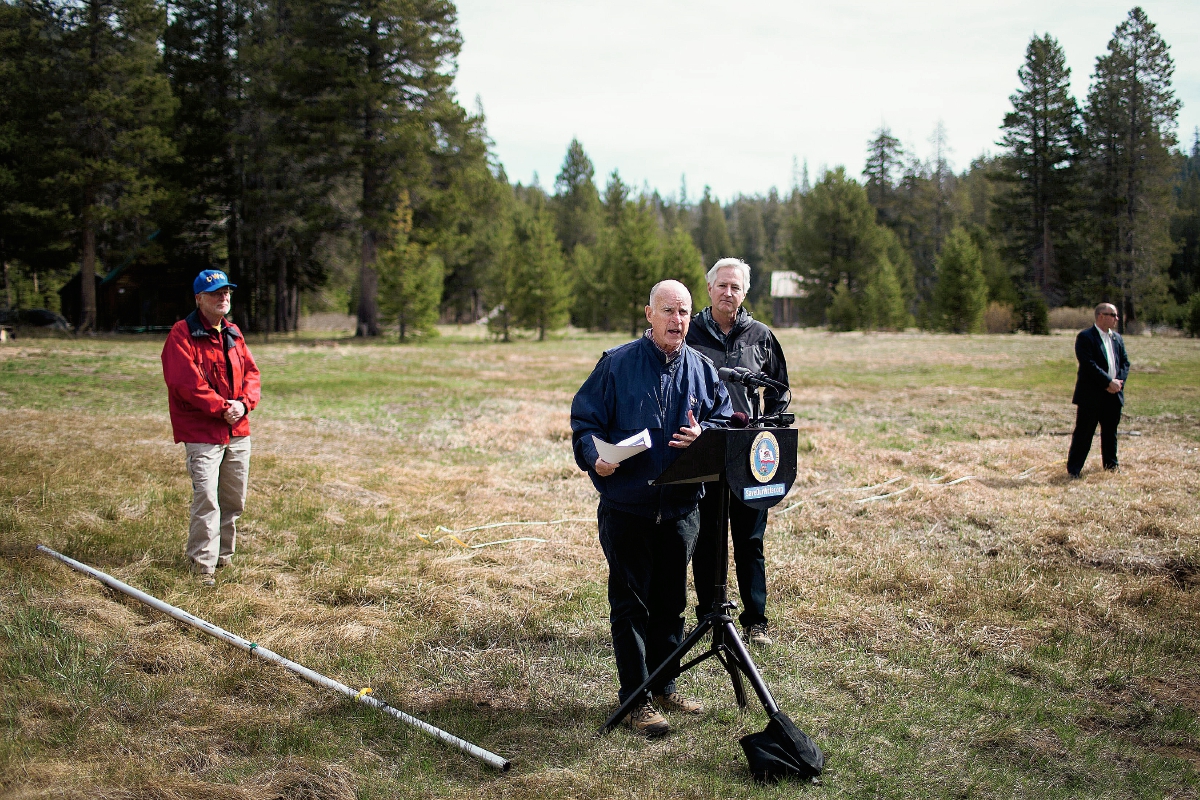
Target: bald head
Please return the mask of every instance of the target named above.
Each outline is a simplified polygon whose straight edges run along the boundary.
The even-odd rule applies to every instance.
[[[650,324],[654,341],[664,352],[673,353],[681,347],[686,337],[689,325],[692,306],[690,292],[682,283],[674,280],[665,280],[658,283],[652,288],[646,311],[647,320]]]

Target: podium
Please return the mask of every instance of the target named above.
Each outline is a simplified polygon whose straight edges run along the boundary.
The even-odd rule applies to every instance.
[[[731,495],[753,508],[766,509],[780,503],[795,481],[798,432],[791,428],[752,428],[738,429],[706,429],[653,483],[657,485],[697,483],[717,483],[721,494],[720,509],[721,529],[713,607],[681,644],[613,714],[600,729],[601,734],[611,731],[632,709],[643,701],[649,688],[711,631],[712,637],[708,650],[679,667],[679,675],[709,658],[717,658],[729,675],[739,707],[744,709],[748,703],[742,677],[747,679],[769,716],[779,713],[779,709],[739,635],[729,611],[736,606],[728,600],[728,508]]]

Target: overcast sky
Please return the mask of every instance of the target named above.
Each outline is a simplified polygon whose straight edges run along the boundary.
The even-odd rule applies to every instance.
[[[550,192],[571,138],[578,137],[595,165],[600,188],[615,167],[627,183],[677,196],[684,174],[691,200],[708,184],[720,199],[792,186],[794,160],[807,161],[813,181],[823,166],[845,165],[853,177],[861,173],[867,141],[884,122],[911,152],[927,157],[930,135],[940,119],[946,127],[954,167],[961,172],[980,152],[994,151],[1030,36],[1050,32],[1065,49],[1076,99],[1083,105],[1094,64],[1132,5],[1108,0],[919,1],[845,0],[838,2],[666,2],[662,0],[458,0],[459,22],[464,41],[456,84],[461,102],[470,109],[480,97],[498,156],[512,181],[529,183],[535,171]],[[1183,105],[1177,134],[1189,150],[1200,118],[1200,1],[1153,0],[1142,5],[1170,47],[1176,65],[1174,88]]]

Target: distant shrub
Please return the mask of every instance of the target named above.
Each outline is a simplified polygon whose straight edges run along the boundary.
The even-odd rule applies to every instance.
[[[1014,332],[1019,326],[1020,320],[1011,305],[993,301],[988,304],[984,317],[985,329],[989,334],[1005,334]]]
[[[1057,329],[1081,330],[1095,324],[1094,309],[1087,308],[1059,307],[1049,311],[1049,328]]]
[[[1038,292],[1034,291],[1026,294],[1022,302],[1018,313],[1020,329],[1034,335],[1048,335],[1050,331],[1048,312],[1046,303]]]
[[[1183,326],[1191,337],[1200,337],[1200,291],[1191,296],[1186,307],[1186,313],[1183,319]]]

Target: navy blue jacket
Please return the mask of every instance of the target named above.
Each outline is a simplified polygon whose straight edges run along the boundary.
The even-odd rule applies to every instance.
[[[702,427],[724,427],[732,411],[729,396],[711,361],[685,344],[679,356],[669,362],[647,336],[605,352],[572,401],[571,418],[573,450],[578,466],[588,472],[605,505],[646,518],[675,519],[692,512],[703,493],[702,483],[655,487],[649,484],[684,451],[667,444],[680,427],[686,426],[689,408]],[[650,430],[652,448],[623,461],[611,476],[601,477],[593,470],[598,454],[591,436],[613,444],[646,429]]]
[[[1114,395],[1106,391],[1111,381],[1108,374],[1108,362],[1100,332],[1094,325],[1078,333],[1075,345],[1075,351],[1079,365],[1076,384],[1072,400],[1073,404],[1087,406],[1116,401],[1119,406],[1123,406],[1123,389]],[[1125,382],[1130,366],[1122,338],[1117,332],[1110,331],[1116,367],[1115,378]]]

